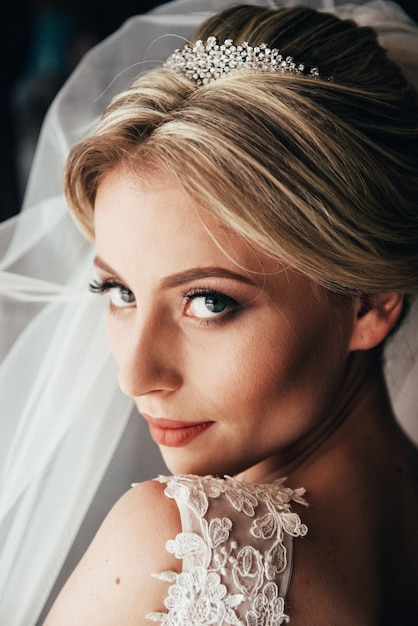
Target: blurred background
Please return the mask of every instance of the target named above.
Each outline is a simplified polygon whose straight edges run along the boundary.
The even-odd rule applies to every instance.
[[[4,59],[1,79],[3,91],[0,101],[0,222],[19,212],[40,128],[47,109],[55,95],[87,50],[112,33],[130,16],[147,11],[164,2],[156,0],[13,0],[4,4],[3,29],[0,39],[0,58]]]
[[[19,211],[39,132],[45,113],[58,90],[88,49],[112,33],[130,16],[147,11],[164,2],[155,0],[14,0],[4,5],[3,32],[0,38],[0,58],[6,59],[2,67],[3,94],[0,101],[0,221],[7,219]],[[418,3],[414,0],[397,0],[412,18],[418,21]]]

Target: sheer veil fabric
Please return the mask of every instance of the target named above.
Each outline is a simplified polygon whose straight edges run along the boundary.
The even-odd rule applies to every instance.
[[[138,427],[129,458],[124,458],[133,405],[118,389],[116,369],[106,344],[103,302],[89,294],[86,287],[92,276],[93,246],[82,237],[69,216],[62,191],[62,170],[68,147],[89,131],[113,95],[129,84],[140,73],[157,66],[192,33],[196,26],[208,15],[230,4],[230,0],[175,0],[147,14],[130,18],[118,31],[88,53],[57,96],[48,113],[40,137],[21,214],[0,225],[0,310],[1,320],[0,351],[1,356],[0,377],[1,410],[0,435],[0,623],[10,626],[35,625],[92,502],[94,509],[100,484],[107,484],[112,457],[119,452],[122,462],[141,456],[140,474],[128,476],[124,489],[132,482],[152,476],[159,463],[154,456],[147,457],[147,433]],[[418,27],[393,3],[382,0],[345,3],[329,0],[304,0],[304,4],[332,12],[377,28],[383,44],[418,87]],[[408,321],[387,349],[387,377],[396,412],[408,435],[418,443],[418,339],[417,335],[418,307],[415,303]],[[281,7],[298,3],[291,0],[251,0],[247,3]]]

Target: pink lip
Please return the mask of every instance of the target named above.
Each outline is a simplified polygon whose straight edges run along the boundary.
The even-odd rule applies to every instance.
[[[193,423],[162,418],[153,418],[146,414],[142,414],[145,420],[148,422],[151,435],[155,442],[159,445],[163,445],[169,447],[180,447],[189,443],[195,439],[208,429],[214,422]]]

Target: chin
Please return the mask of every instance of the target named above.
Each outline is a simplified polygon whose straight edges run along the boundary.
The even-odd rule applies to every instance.
[[[205,460],[199,460],[193,461],[193,460],[177,458],[173,460],[173,455],[169,454],[163,454],[163,459],[170,472],[174,475],[185,475],[190,474],[203,476],[217,474],[214,470],[214,466]]]
[[[174,451],[170,448],[160,447],[161,454],[166,465],[170,472],[174,475],[181,475],[190,474],[203,476],[212,475],[222,477],[226,475],[233,476],[249,468],[247,464],[235,464],[225,460],[213,460],[203,457],[201,453],[194,455],[188,452],[182,454],[181,448]]]

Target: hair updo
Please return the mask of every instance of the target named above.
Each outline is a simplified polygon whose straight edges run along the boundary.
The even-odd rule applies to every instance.
[[[332,291],[348,293],[391,291],[413,294],[418,291],[418,159],[418,108],[416,92],[377,42],[375,32],[350,21],[303,7],[274,9],[245,5],[231,7],[205,21],[195,34],[195,39],[215,36],[221,41],[230,37],[237,44],[246,40],[255,47],[263,42],[300,62],[319,67],[319,79],[248,70],[232,72],[200,88],[190,80],[164,67],[143,75],[128,89],[113,99],[92,135],[74,145],[66,163],[65,192],[77,220],[87,234],[93,237],[93,215],[96,192],[104,175],[122,163],[135,171],[150,165],[173,174],[196,203],[205,207],[249,241]]]

